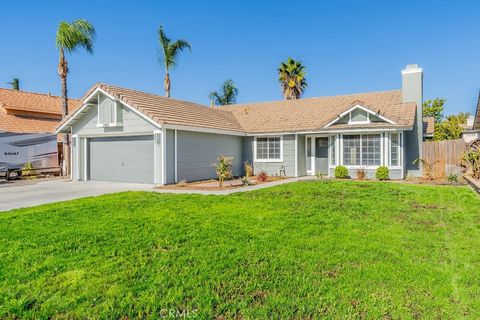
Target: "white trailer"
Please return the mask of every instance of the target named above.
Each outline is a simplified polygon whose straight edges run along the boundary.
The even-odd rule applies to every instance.
[[[10,133],[0,133],[0,172],[5,172],[8,178],[9,172],[16,172],[20,174],[22,169],[26,163],[31,163],[34,170],[38,173],[52,171],[58,171],[59,166],[58,159],[58,151],[57,136],[53,134],[42,134],[36,133],[32,134]]]

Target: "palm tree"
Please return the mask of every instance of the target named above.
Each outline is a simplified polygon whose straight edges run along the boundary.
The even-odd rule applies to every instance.
[[[20,82],[19,78],[12,78],[14,79],[10,82],[7,82],[7,84],[11,86],[13,90],[19,91],[20,89]]]
[[[58,73],[61,80],[62,102],[62,117],[65,118],[68,114],[68,94],[67,85],[68,63],[65,56],[66,53],[72,54],[82,48],[92,55],[93,51],[93,44],[96,36],[94,28],[90,22],[86,20],[80,19],[70,23],[63,21],[59,24],[56,35],[56,45],[59,50],[59,56]],[[65,169],[65,175],[70,174],[70,160],[69,162],[70,152],[68,135],[63,135],[63,150]]]
[[[279,79],[282,89],[283,95],[285,99],[299,99],[307,86],[306,77],[305,66],[300,62],[302,61],[297,61],[289,57],[286,62],[282,62],[278,70],[279,75]]]
[[[230,78],[223,83],[221,88],[220,88],[219,92],[215,91],[211,93],[210,94],[209,96],[212,101],[216,105],[226,105],[235,104],[236,102],[236,97],[238,94],[238,88],[236,88],[234,83]]]
[[[158,32],[158,38],[163,55],[164,56],[159,58],[160,63],[164,65],[166,72],[164,81],[164,85],[165,93],[166,97],[170,97],[170,91],[171,83],[169,74],[169,70],[173,69],[177,64],[177,59],[180,52],[187,48],[191,51],[191,45],[187,41],[183,40],[177,40],[172,42],[172,40],[166,36],[162,26],[160,26]]]

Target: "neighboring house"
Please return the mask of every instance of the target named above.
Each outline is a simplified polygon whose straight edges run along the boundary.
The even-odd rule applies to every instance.
[[[480,92],[478,97],[476,109],[475,116],[471,116],[467,119],[467,123],[465,127],[465,129],[462,135],[463,139],[468,143],[470,143],[478,139],[480,139]]]
[[[34,93],[0,88],[0,171],[10,170],[14,167],[22,166],[26,162],[34,162],[39,166],[54,166],[58,167],[58,150],[61,150],[61,142],[57,142],[57,137],[54,131],[61,121],[62,116],[61,109],[61,98],[47,94]],[[80,101],[71,99],[69,103],[72,112],[80,106]]]
[[[433,140],[434,135],[435,119],[434,117],[424,117],[423,120],[423,132],[424,140],[429,141]]]
[[[421,155],[421,145],[423,138],[422,98],[423,76],[422,69],[415,65],[409,65],[402,73],[402,89],[398,90],[337,96],[245,104],[213,108],[142,92],[99,83],[92,87],[82,100],[83,105],[60,125],[56,133],[73,133],[72,152],[73,179],[168,184],[184,180],[188,181],[215,178],[215,170],[212,165],[220,155],[233,156],[233,175],[243,175],[243,161],[253,162],[255,173],[263,170],[272,175],[284,173],[288,176],[304,176],[322,172],[332,177],[335,166],[345,165],[354,178],[359,168],[366,170],[369,177],[373,177],[377,168],[384,165],[389,167],[391,179],[403,179],[406,174],[419,175],[419,170],[411,163]]]

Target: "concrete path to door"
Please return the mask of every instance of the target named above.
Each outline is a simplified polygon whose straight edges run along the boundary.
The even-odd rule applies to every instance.
[[[115,182],[104,182],[92,181],[76,182],[68,180],[56,180],[34,183],[36,184],[0,187],[0,212],[21,208],[30,207],[45,204],[70,200],[86,197],[95,196],[119,192],[132,191],[145,191],[161,193],[186,194],[221,195],[228,195],[234,193],[252,191],[303,180],[311,180],[316,178],[309,176],[307,177],[292,178],[241,188],[235,188],[223,190],[177,190],[156,188],[152,185],[148,184],[121,183]]]

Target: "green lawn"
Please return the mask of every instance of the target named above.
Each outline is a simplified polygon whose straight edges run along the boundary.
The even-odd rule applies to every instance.
[[[0,318],[123,318],[123,319],[175,317],[231,319],[293,318],[297,319],[314,318],[423,319],[480,318],[480,198],[466,187],[421,186],[394,183],[312,181],[289,184],[253,192],[224,196],[178,195],[130,192],[0,213]]]

